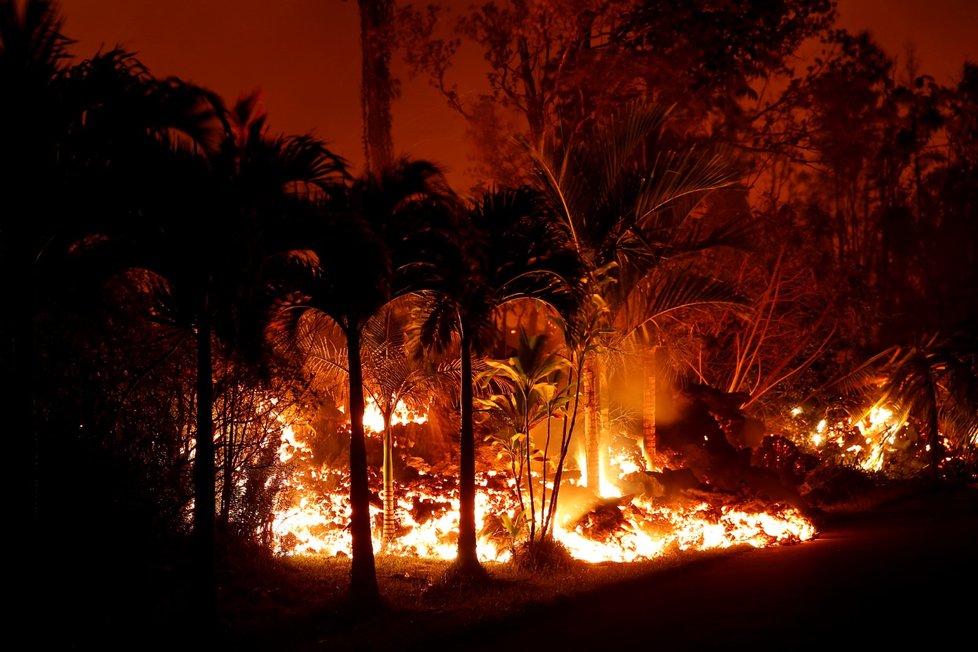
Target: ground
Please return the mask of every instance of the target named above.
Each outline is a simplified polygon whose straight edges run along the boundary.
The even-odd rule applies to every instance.
[[[347,560],[302,558],[267,560],[225,578],[222,599],[224,637],[234,649],[289,651],[316,650],[500,649],[515,640],[560,643],[574,647],[582,642],[627,641],[629,636],[647,635],[646,623],[650,618],[670,625],[656,632],[656,639],[696,648],[695,642],[709,647],[718,640],[745,643],[768,632],[803,642],[828,641],[839,626],[874,633],[883,625],[873,620],[900,618],[913,613],[933,619],[938,614],[963,615],[953,596],[964,580],[975,580],[974,550],[978,544],[978,488],[971,486],[938,489],[920,488],[865,498],[860,504],[824,516],[817,540],[780,550],[741,548],[699,553],[679,553],[653,561],[630,564],[576,564],[564,570],[532,573],[501,564],[487,565],[492,581],[486,586],[473,588],[439,587],[437,583],[448,562],[377,557],[378,578],[387,608],[374,615],[351,614],[342,603],[349,568]],[[942,629],[916,629],[932,636]]]

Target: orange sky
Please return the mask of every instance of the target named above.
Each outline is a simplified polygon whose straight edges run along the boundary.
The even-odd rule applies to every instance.
[[[229,101],[246,92],[259,88],[274,132],[317,134],[358,169],[362,162],[360,141],[358,9],[354,0],[60,0],[67,35],[79,42],[74,48],[77,56],[89,56],[99,49],[119,45],[136,53],[156,76],[175,75],[213,89]],[[914,44],[923,69],[946,83],[955,77],[966,57],[978,62],[978,2],[967,0],[839,0],[840,24],[852,30],[868,29],[889,52],[902,55],[908,42]],[[399,153],[430,159],[445,165],[450,180],[463,190],[470,180],[464,171],[468,164],[463,121],[449,110],[424,80],[410,80],[402,75],[402,98],[394,105],[394,140]],[[442,4],[465,7],[472,0],[448,0]],[[481,81],[475,77],[464,91],[478,91]]]

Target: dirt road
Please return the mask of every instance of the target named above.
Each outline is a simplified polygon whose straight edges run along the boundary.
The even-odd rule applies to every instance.
[[[801,545],[755,550],[700,563],[531,609],[505,621],[490,623],[442,639],[425,641],[410,649],[441,650],[589,650],[599,652],[618,650],[826,650],[866,645],[870,651],[890,645],[902,651],[920,645],[922,650],[968,649],[975,645],[975,627],[978,620],[978,488],[938,491],[882,507],[855,517],[825,523],[818,539]]]

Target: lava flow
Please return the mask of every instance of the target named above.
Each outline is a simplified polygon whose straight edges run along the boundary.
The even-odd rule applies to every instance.
[[[650,560],[676,550],[705,550],[744,545],[760,547],[804,542],[817,536],[815,527],[797,509],[704,492],[690,492],[666,502],[647,495],[624,496],[605,478],[605,497],[587,489],[579,477],[563,483],[554,535],[576,558],[590,562]],[[348,555],[350,550],[349,519],[349,482],[348,471],[310,463],[310,449],[289,426],[283,428],[280,458],[294,469],[279,495],[280,504],[272,525],[274,550],[279,554]],[[384,545],[381,540],[382,506],[379,469],[371,468],[371,484],[378,498],[371,503],[375,550],[386,554],[448,559],[456,557],[459,506],[457,484],[453,476],[421,471],[411,481],[395,483],[397,535]],[[479,557],[484,561],[507,561],[517,541],[505,522],[518,522],[519,510],[512,481],[504,471],[488,470],[478,474],[476,523],[479,534]],[[374,436],[379,425],[365,418],[366,430]],[[424,422],[424,416],[414,416],[414,423]],[[629,473],[642,473],[621,463]]]

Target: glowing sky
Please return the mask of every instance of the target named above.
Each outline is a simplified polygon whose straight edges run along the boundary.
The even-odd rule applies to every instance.
[[[246,92],[260,88],[273,131],[289,133],[315,133],[359,169],[361,162],[359,95],[359,21],[356,0],[61,0],[67,35],[76,40],[75,53],[82,57],[119,45],[137,54],[156,76],[176,75],[215,90],[229,101]],[[867,28],[890,53],[902,55],[908,42],[914,44],[923,69],[945,83],[955,78],[966,58],[978,62],[978,2],[967,0],[839,0],[840,25],[855,31]],[[464,123],[422,79],[410,80],[399,65],[403,94],[394,107],[394,141],[398,153],[431,159],[446,166],[450,179],[463,191],[468,183]],[[462,91],[476,92],[481,88],[479,74],[471,74],[460,86]],[[471,0],[445,0],[442,4],[465,8]],[[468,52],[468,66],[474,69],[479,56]]]

